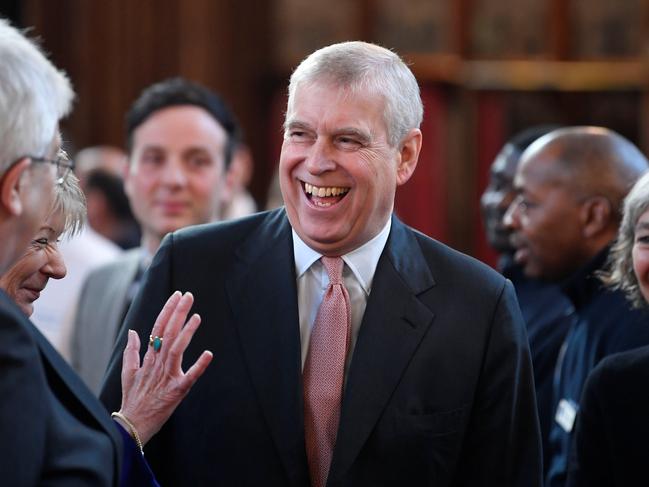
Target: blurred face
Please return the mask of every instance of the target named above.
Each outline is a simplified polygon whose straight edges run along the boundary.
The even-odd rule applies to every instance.
[[[640,290],[645,300],[649,303],[649,210],[647,210],[639,218],[635,228],[635,238],[632,249],[632,256],[634,272],[638,282]]]
[[[556,280],[564,279],[584,263],[582,243],[580,202],[567,185],[558,182],[557,170],[551,159],[540,155],[521,162],[514,181],[517,196],[505,215],[505,222],[512,232],[511,241],[515,249],[514,260],[522,266],[525,274],[529,277]]]
[[[155,112],[134,131],[129,170],[125,179],[125,188],[135,215],[142,226],[144,238],[155,241],[153,252],[165,234],[183,227],[212,221],[219,212],[219,196],[225,183],[224,172],[224,155],[227,138],[226,132],[206,110],[195,106],[183,105],[166,108]]]
[[[28,317],[33,313],[33,302],[39,298],[41,292],[45,287],[50,278],[61,279],[66,275],[66,269],[62,257],[58,249],[58,239],[63,230],[64,218],[58,213],[49,217],[36,232],[23,255],[0,278],[0,288],[4,289]]]
[[[304,242],[316,251],[325,255],[341,255],[359,247],[379,233],[391,214],[397,185],[406,182],[410,174],[403,177],[399,170],[403,157],[403,149],[389,146],[383,114],[384,102],[378,95],[362,93],[349,97],[343,89],[327,84],[306,84],[297,88],[291,112],[287,114],[286,127],[279,168],[281,190],[291,225]]]
[[[488,242],[490,246],[500,253],[511,252],[510,233],[504,224],[503,219],[506,211],[512,202],[516,194],[513,185],[514,177],[520,153],[514,146],[507,144],[503,148],[494,161],[490,169],[490,177],[489,182],[481,198],[481,208],[484,225]]]

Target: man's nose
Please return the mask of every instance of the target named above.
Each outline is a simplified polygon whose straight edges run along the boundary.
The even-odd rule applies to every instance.
[[[514,229],[518,228],[519,224],[519,213],[520,203],[518,198],[514,198],[509,205],[503,217],[503,223],[506,228],[510,229]]]
[[[183,186],[186,182],[186,175],[183,163],[183,161],[178,158],[172,157],[167,160],[167,162],[162,170],[161,179],[165,184],[176,186]]]
[[[306,167],[309,172],[313,174],[320,174],[327,171],[333,171],[336,167],[336,163],[334,159],[334,152],[326,140],[318,139],[311,147],[306,159]]]

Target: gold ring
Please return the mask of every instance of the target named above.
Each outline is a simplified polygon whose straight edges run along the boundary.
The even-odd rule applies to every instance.
[[[163,339],[162,337],[150,335],[149,345],[153,348],[154,352],[159,352],[161,348]]]

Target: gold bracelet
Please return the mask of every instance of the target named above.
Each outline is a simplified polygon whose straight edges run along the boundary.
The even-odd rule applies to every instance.
[[[138,434],[134,426],[131,421],[127,419],[124,415],[118,412],[111,412],[111,418],[117,418],[121,420],[127,427],[129,433],[137,445],[141,453],[143,454],[143,446]]]

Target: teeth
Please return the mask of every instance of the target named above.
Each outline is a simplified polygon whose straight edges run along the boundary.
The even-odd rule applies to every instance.
[[[308,183],[304,183],[305,192],[308,194],[311,194],[315,196],[322,197],[337,196],[345,194],[349,191],[349,188],[339,187],[319,187],[312,185]]]

